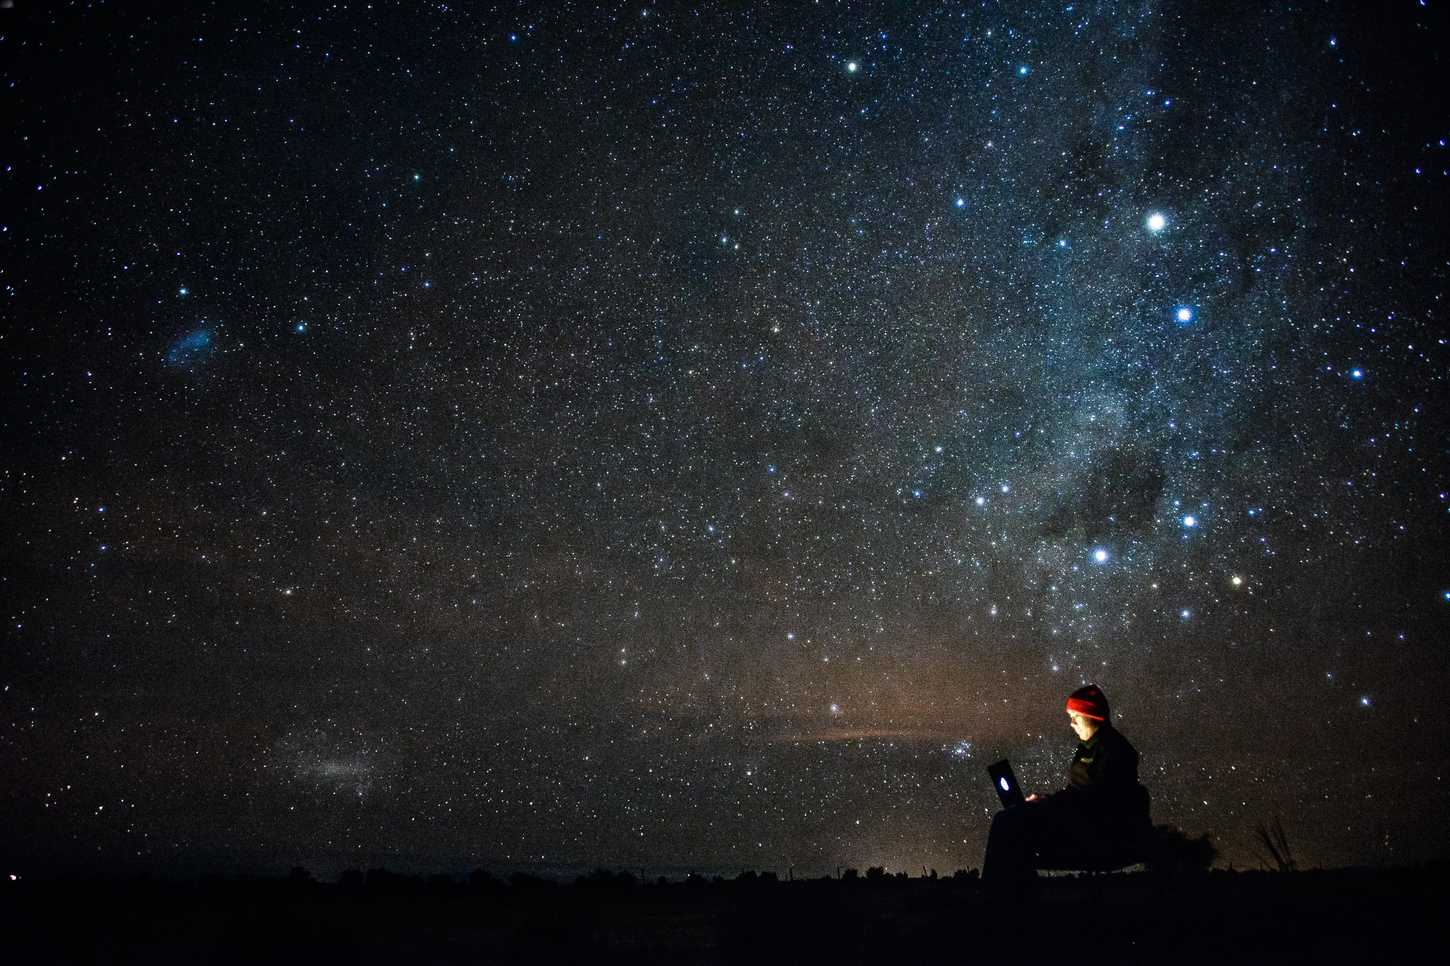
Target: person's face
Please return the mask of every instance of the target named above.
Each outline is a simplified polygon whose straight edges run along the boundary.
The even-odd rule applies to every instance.
[[[1100,722],[1085,716],[1078,712],[1069,711],[1068,715],[1070,722],[1070,726],[1081,742],[1089,740],[1099,727]]]

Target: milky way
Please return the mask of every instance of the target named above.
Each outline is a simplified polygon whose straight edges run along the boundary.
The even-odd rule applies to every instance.
[[[1392,4],[958,3],[405,5],[403,10],[199,3],[174,12],[5,10],[0,35],[7,114],[0,241],[10,399],[3,416],[5,658],[0,663],[1,858],[175,867],[197,859],[247,865],[831,870],[977,867],[995,800],[983,766],[1010,755],[1029,790],[1060,784],[1073,747],[1062,699],[1095,680],[1141,753],[1156,821],[1214,835],[1224,863],[1255,865],[1253,828],[1280,815],[1303,864],[1402,863],[1446,856],[1450,474],[1446,456],[1446,137],[1443,4]]]

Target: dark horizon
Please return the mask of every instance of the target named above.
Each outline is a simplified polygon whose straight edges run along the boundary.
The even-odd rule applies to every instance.
[[[18,2],[0,11],[0,89],[13,122],[0,154],[1,507],[0,855],[176,869],[198,857],[416,856],[547,868],[978,868],[996,802],[984,766],[1009,756],[1028,792],[1060,788],[1075,744],[1062,711],[1069,691],[1096,681],[1140,756],[1155,822],[1214,837],[1222,864],[1254,865],[1256,826],[1280,817],[1303,867],[1407,866],[1450,856],[1450,539],[1450,394],[1447,5],[1435,2],[1208,5],[1177,2],[403,5],[361,10],[215,0],[163,11]]]

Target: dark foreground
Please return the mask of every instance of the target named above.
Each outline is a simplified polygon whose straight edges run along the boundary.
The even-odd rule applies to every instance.
[[[1450,932],[1445,869],[1295,873],[1221,873],[1169,880],[1146,873],[1046,880],[1036,895],[994,901],[971,878],[697,882],[643,885],[609,879],[562,886],[531,880],[507,884],[491,879],[463,886],[380,875],[339,885],[269,880],[109,884],[2,883],[0,919],[8,962],[147,963],[539,963],[905,962],[907,957],[948,962],[1234,963],[1384,963],[1444,948]]]

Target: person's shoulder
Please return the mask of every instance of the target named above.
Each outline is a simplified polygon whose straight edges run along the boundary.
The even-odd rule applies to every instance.
[[[1108,724],[1102,730],[1108,743],[1129,749],[1135,750],[1130,740],[1120,731],[1115,726]]]

